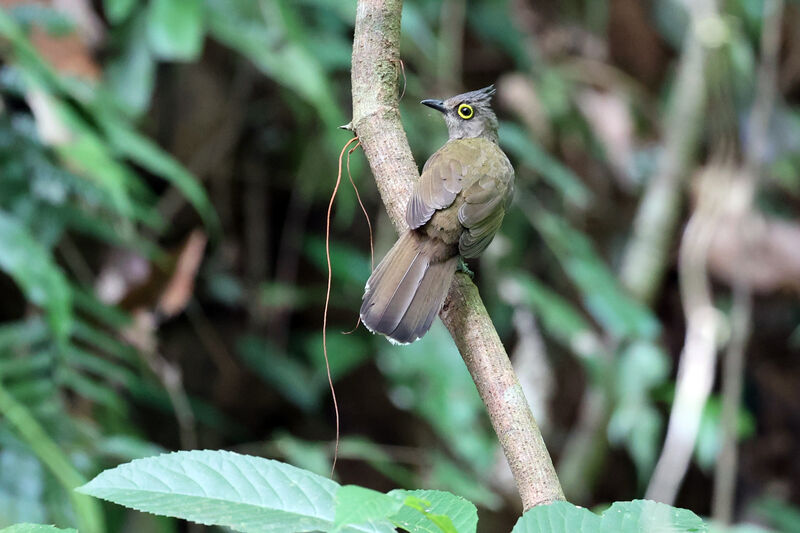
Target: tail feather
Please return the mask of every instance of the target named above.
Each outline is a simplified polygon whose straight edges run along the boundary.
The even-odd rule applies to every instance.
[[[403,318],[389,337],[400,342],[412,342],[423,336],[430,328],[442,305],[452,281],[453,275],[458,264],[457,256],[443,263],[435,263],[431,264],[416,292]]]
[[[431,241],[411,231],[403,235],[378,265],[368,281],[360,313],[362,321],[370,331],[386,335],[391,340],[398,343],[410,343],[420,338],[427,332],[441,307],[457,265],[457,256],[441,262],[435,261],[438,256],[436,246],[443,244]]]

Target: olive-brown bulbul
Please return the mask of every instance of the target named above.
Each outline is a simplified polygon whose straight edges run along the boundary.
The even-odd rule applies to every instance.
[[[507,157],[498,145],[497,119],[489,103],[496,89],[490,87],[458,95],[445,100],[424,100],[420,103],[442,112],[449,131],[449,141],[427,160],[407,207],[406,220],[410,229],[402,235],[374,270],[367,282],[360,313],[363,323],[371,332],[386,335],[391,342],[403,344],[412,342],[425,335],[440,310],[461,258],[475,258],[488,246],[501,224],[506,210],[512,198],[514,186],[514,171]]]

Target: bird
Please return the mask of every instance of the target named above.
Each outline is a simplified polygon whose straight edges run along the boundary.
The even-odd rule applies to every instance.
[[[403,233],[373,271],[366,284],[360,311],[361,321],[372,333],[384,335],[393,344],[410,344],[426,334],[441,309],[456,271],[460,267],[469,273],[463,260],[476,257],[485,250],[500,227],[513,196],[515,172],[508,158],[498,145],[498,122],[490,103],[496,89],[491,86],[457,95],[444,100],[427,99],[420,103],[442,113],[448,129],[449,140],[427,160],[407,206],[405,219],[410,228]]]

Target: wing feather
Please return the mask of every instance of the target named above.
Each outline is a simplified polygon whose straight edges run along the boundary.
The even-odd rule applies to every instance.
[[[513,173],[510,178],[508,175],[494,176],[483,176],[464,191],[464,202],[461,206],[458,213],[459,221],[466,229],[462,234],[459,240],[459,253],[466,258],[476,257],[481,254],[490,243],[502,223],[507,205],[513,192]]]
[[[424,166],[422,174],[415,187],[407,208],[406,221],[412,229],[418,228],[426,223],[432,216],[435,211],[449,207],[455,200],[457,195],[461,192],[463,183],[465,179],[465,170],[459,159],[464,158],[464,148],[449,143],[433,155]]]

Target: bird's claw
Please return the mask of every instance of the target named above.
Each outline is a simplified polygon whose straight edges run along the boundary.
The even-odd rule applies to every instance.
[[[474,278],[474,272],[470,270],[466,263],[462,257],[459,257],[459,260],[457,270],[458,271],[462,272],[467,275],[472,279]]]

